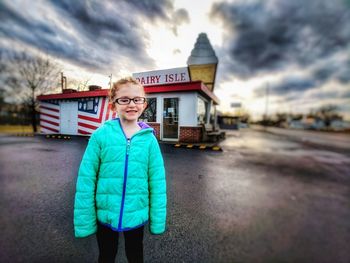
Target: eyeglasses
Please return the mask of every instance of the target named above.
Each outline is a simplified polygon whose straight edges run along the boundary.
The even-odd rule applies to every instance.
[[[113,101],[121,105],[126,105],[130,104],[131,100],[132,101],[136,104],[144,104],[146,100],[146,98],[142,97],[136,97],[132,99],[130,98],[118,98],[114,100],[116,101]]]

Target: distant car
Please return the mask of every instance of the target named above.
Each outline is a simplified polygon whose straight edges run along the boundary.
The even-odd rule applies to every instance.
[[[246,123],[240,123],[239,126],[239,128],[247,128],[250,126]]]
[[[305,128],[303,123],[299,121],[291,121],[289,125],[289,128],[294,129],[303,129]]]
[[[341,120],[332,120],[330,125],[330,129],[331,129],[335,131],[342,131],[350,128],[350,124],[348,122]]]

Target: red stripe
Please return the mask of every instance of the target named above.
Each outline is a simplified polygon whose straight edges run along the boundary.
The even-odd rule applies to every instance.
[[[111,104],[109,102],[108,106],[105,120],[108,120],[111,108]]]
[[[99,119],[86,116],[82,115],[78,115],[78,119],[86,120],[94,122],[99,122],[100,124]]]
[[[43,101],[51,99],[63,99],[74,98],[93,97],[107,97],[109,89],[101,89],[103,90],[91,91],[86,91],[70,93],[65,93],[46,95],[41,95],[36,98],[39,100],[43,100]]]
[[[59,111],[58,109],[51,108],[44,106],[40,105],[40,108],[52,111],[56,112],[60,112]]]
[[[82,115],[78,115],[78,118],[94,122],[101,123],[104,110],[104,107],[106,99],[104,98],[102,98],[102,104],[99,118],[95,118]]]
[[[55,126],[59,126],[59,123],[56,123],[48,120],[42,119],[40,119],[40,122],[45,122],[51,124]]]
[[[42,113],[39,114],[43,115],[53,118],[60,120],[59,119],[59,118],[60,117],[49,114],[40,112]]]
[[[78,133],[82,134],[86,134],[87,135],[92,134],[83,130],[78,129]]]
[[[39,125],[43,128],[54,132],[57,132],[58,134],[59,131],[55,129],[48,127],[47,127],[43,125]]]
[[[78,122],[78,126],[84,127],[87,128],[94,130],[98,128],[98,127],[84,123],[80,122]]]
[[[102,104],[101,108],[102,106],[100,113],[99,119],[99,123],[101,123],[104,111],[105,101],[106,103],[106,98],[102,98]]]

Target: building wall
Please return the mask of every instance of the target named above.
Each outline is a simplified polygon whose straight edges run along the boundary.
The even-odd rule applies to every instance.
[[[180,136],[179,140],[180,142],[197,143],[201,141],[202,139],[202,128],[200,127],[180,127]]]
[[[157,98],[157,123],[149,123],[149,125],[159,125],[159,135],[160,135],[159,139],[163,138],[162,129],[159,123],[163,123],[163,106],[164,108],[163,99],[166,98],[179,98],[179,140],[181,140],[181,133],[182,131],[180,127],[197,127],[197,92],[184,92],[182,93],[168,93],[150,94],[146,96],[149,98]]]
[[[183,127],[184,126],[188,126],[190,127],[197,126],[197,102],[196,97],[197,99],[197,94],[195,93],[185,93],[181,95],[179,104],[180,108],[179,113],[179,125]]]
[[[156,123],[152,122],[153,123],[146,123],[155,130],[155,134],[158,140],[160,140],[160,123]]]
[[[170,93],[147,94],[149,98],[156,98],[157,100],[156,122],[148,124],[155,129],[158,140],[162,140],[163,138],[162,130],[163,116],[163,98],[179,98],[179,107],[178,140],[181,142],[200,142],[202,137],[201,127],[198,126],[197,121],[197,106],[199,93],[195,92],[186,92],[178,93],[172,92]],[[106,100],[104,106],[93,114],[87,113],[90,119],[83,125],[82,120],[78,121],[79,125],[78,130],[75,134],[84,134],[88,135],[94,131],[94,129],[88,130],[84,133],[79,132],[82,128],[89,129],[84,126],[96,126],[96,128],[102,124],[105,120],[111,119],[116,116],[110,112],[110,109],[107,104]],[[100,97],[101,103],[107,98],[105,97]],[[59,133],[59,123],[57,129],[56,133]],[[91,119],[97,119],[93,123]],[[78,113],[83,114],[80,110]],[[59,103],[63,103],[62,99]],[[104,111],[100,111],[103,107]],[[60,122],[59,118],[56,122]],[[43,133],[50,132],[47,131]]]
[[[196,103],[197,94],[194,92],[187,92],[185,93],[168,93],[150,94],[146,96],[149,98],[157,98],[157,123],[162,122],[163,112],[163,98],[179,98],[179,126],[197,126],[197,107]]]

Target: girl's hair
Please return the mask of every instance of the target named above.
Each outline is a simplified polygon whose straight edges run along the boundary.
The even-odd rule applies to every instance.
[[[109,91],[109,96],[108,94],[109,100],[109,102],[112,103],[115,101],[117,95],[117,91],[119,90],[122,85],[128,84],[132,84],[140,86],[141,90],[142,88],[143,93],[145,93],[143,85],[142,85],[135,79],[131,77],[127,77],[119,79],[116,83],[115,81],[112,86],[112,87]]]

